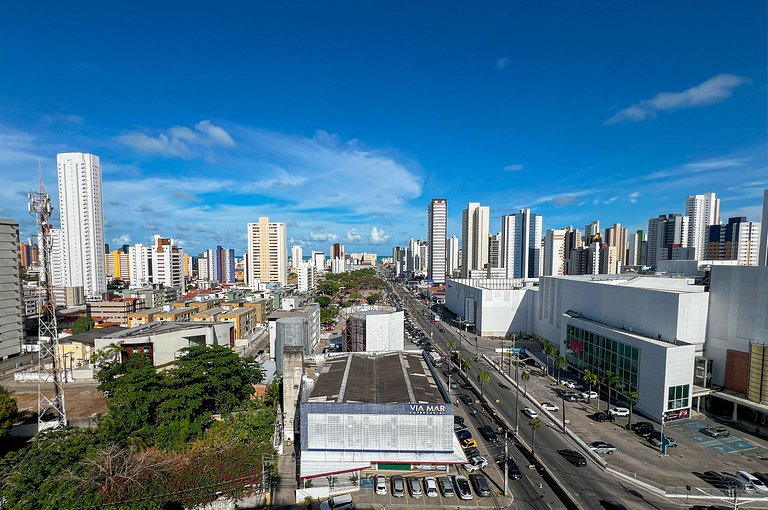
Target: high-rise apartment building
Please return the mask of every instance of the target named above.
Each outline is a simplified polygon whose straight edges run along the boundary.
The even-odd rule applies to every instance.
[[[602,238],[599,220],[594,220],[589,224],[585,226],[584,234],[583,239],[585,246],[588,246],[594,242],[602,242]]]
[[[446,257],[447,255],[446,268],[447,274],[453,277],[459,269],[460,265],[459,256],[459,240],[457,236],[452,236],[446,240]]]
[[[316,287],[316,271],[314,266],[307,262],[302,261],[293,269],[297,272],[298,288],[297,286],[299,292],[308,292]]]
[[[759,242],[762,224],[755,222],[747,221],[746,217],[732,217],[726,225],[710,225],[709,230],[708,242],[702,258],[709,260],[736,260],[738,265],[758,265],[759,257]]]
[[[758,265],[768,266],[768,189],[765,188],[763,198],[761,230],[758,254]]]
[[[541,215],[531,213],[529,209],[523,209],[518,213],[502,216],[502,232],[501,251],[502,265],[506,270],[506,278],[537,278],[541,275],[542,219]]]
[[[661,215],[657,218],[653,218],[649,219],[647,250],[647,264],[650,266],[656,266],[657,262],[663,260],[671,260],[674,248],[687,248],[689,220],[687,216],[683,216],[679,214],[670,214],[668,215]]]
[[[105,264],[106,274],[109,279],[117,279],[129,284],[131,283],[130,262],[130,258],[128,250],[121,249],[110,252],[105,255]]]
[[[605,243],[609,246],[616,248],[615,253],[616,260],[620,261],[622,266],[626,265],[627,255],[627,228],[622,227],[618,222],[611,227],[607,228],[605,232]],[[617,269],[617,273],[621,272]]]
[[[427,278],[437,283],[444,283],[446,272],[446,247],[447,211],[447,200],[440,198],[432,199],[428,207],[428,265]]]
[[[501,234],[500,232],[489,236],[489,248],[488,263],[489,267],[494,268],[502,268],[501,261],[500,250],[501,240]]]
[[[291,246],[291,268],[295,271],[303,261],[303,252],[302,247],[298,245]]]
[[[636,233],[630,234],[629,239],[627,253],[626,265],[632,265],[630,266],[641,265],[645,263],[643,255],[643,248],[646,243],[644,230],[637,230]]]
[[[152,283],[161,284],[167,287],[185,287],[185,282],[183,271],[183,252],[181,248],[175,244],[174,239],[164,238],[156,234],[153,238],[153,244],[151,250],[152,272],[151,279]]]
[[[461,274],[463,278],[468,278],[471,270],[484,269],[488,261],[489,222],[490,218],[490,210],[488,206],[482,206],[478,203],[468,203],[467,208],[462,211],[462,262]]]
[[[720,208],[720,200],[716,197],[715,193],[708,193],[688,196],[686,200],[685,215],[688,219],[688,224],[687,247],[694,247],[694,256],[696,260],[700,260],[704,259],[704,254],[709,235],[709,226],[720,224],[719,212]]]
[[[620,273],[620,269],[622,266],[620,258],[616,246],[612,246],[607,243],[603,243],[600,247],[599,256],[600,256],[599,265],[599,274],[616,274]]]
[[[543,265],[542,276],[561,276],[566,274],[566,230],[562,229],[550,229],[545,232],[544,245]]]
[[[0,360],[19,355],[22,349],[23,334],[21,286],[19,270],[19,236],[18,223],[10,219],[0,219]]]
[[[325,253],[321,251],[311,251],[311,255],[310,262],[315,268],[316,272],[323,272],[326,270]]]
[[[131,276],[131,288],[140,288],[149,285],[152,281],[152,248],[141,243],[137,243],[129,248],[129,260],[130,268],[129,272]]]
[[[330,257],[331,261],[338,259],[344,259],[345,255],[344,246],[339,243],[335,243],[331,246],[330,253]]]
[[[83,287],[85,295],[89,297],[97,297],[107,289],[105,264],[104,223],[102,204],[102,175],[98,156],[82,153],[59,153],[57,157],[57,163],[60,221],[63,243],[62,249],[63,287]]]
[[[260,217],[257,223],[248,223],[247,228],[248,253],[246,273],[248,286],[255,287],[260,283],[278,283],[284,287],[287,283],[287,264],[286,229],[284,223],[270,223],[268,217]]]

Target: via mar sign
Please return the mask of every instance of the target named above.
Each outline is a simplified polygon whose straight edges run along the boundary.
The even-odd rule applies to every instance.
[[[409,404],[409,414],[416,415],[439,415],[446,414],[446,405],[442,404]]]

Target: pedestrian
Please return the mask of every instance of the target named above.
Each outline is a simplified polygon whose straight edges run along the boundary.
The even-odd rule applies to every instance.
[[[296,455],[295,451],[292,451],[291,454],[292,462],[295,462],[296,458]]]

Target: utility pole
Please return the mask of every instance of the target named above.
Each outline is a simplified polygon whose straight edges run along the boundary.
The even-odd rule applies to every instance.
[[[519,363],[516,363],[515,368],[516,375],[515,380],[516,391],[515,406],[515,436],[517,437],[519,433],[518,423],[519,419],[518,404],[520,391],[519,388]]]
[[[29,201],[28,210],[36,219],[40,267],[38,342],[39,347],[38,362],[38,433],[48,429],[55,430],[67,426],[67,420],[61,370],[58,359],[59,347],[55,301],[53,293],[53,279],[51,264],[52,246],[50,216],[52,209],[49,195],[44,191],[41,172],[39,191],[28,194]],[[49,390],[43,389],[43,383],[52,382],[54,387],[52,397]]]
[[[504,458],[504,492],[505,496],[508,496],[508,461],[509,457],[508,450],[508,443],[507,430],[505,427],[504,432],[505,453]]]

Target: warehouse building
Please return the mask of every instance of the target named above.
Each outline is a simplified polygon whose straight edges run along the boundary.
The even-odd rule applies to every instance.
[[[365,471],[447,470],[449,465],[466,463],[466,459],[453,432],[453,407],[433,368],[421,352],[402,351],[385,353],[334,353],[317,366],[316,378],[305,384],[302,401],[299,405],[300,437],[300,478],[305,481],[317,478],[317,484],[325,484],[325,478],[344,473],[356,479]]]

